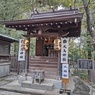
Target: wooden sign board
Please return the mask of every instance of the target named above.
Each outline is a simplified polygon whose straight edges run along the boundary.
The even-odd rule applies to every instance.
[[[84,69],[85,71],[85,69],[89,70],[93,70],[94,68],[94,60],[88,59],[78,59],[78,60],[77,64],[79,69]]]
[[[66,84],[69,83],[69,79],[66,79],[62,78],[62,82]]]

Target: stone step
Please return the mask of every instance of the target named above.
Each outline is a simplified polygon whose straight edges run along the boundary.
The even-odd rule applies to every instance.
[[[56,79],[57,80],[61,77],[57,75],[55,75],[51,74],[53,75],[47,74],[46,74],[45,78]]]
[[[52,65],[46,64],[29,64],[29,66],[38,67],[46,67],[53,68],[57,68],[57,65],[51,64]]]
[[[45,74],[45,78],[54,79],[59,80],[60,76],[59,75],[51,74]],[[33,74],[29,73],[27,74],[30,76]]]
[[[57,72],[47,71],[45,71],[45,75],[47,75],[58,76],[59,74],[58,70]],[[29,72],[31,75],[33,71],[31,70]],[[40,69],[35,69],[38,70]]]
[[[21,83],[21,87],[30,88],[35,89],[44,90],[53,91],[54,87],[53,83],[40,83],[42,84],[36,83],[32,83],[32,81],[25,81]]]
[[[31,58],[42,59],[58,59],[58,57],[54,57],[44,56],[33,56],[35,57],[31,56],[29,57]]]
[[[53,71],[48,70],[47,72],[45,69],[45,78],[58,79],[59,79],[59,72],[57,70]],[[29,71],[29,75],[33,74],[32,73],[32,71],[33,69]],[[34,69],[37,70],[41,70],[39,69]],[[43,69],[42,68],[42,70],[43,70]]]
[[[29,71],[31,75],[31,71],[34,70],[44,70],[45,72],[45,74],[47,78],[51,78],[56,79],[57,76],[59,75],[58,70],[58,58],[56,57],[40,56],[36,56],[34,57],[30,57],[29,66]]]
[[[30,61],[35,60],[41,61],[39,60],[48,61],[46,60],[51,61],[58,61],[58,58],[57,57],[53,57],[41,56],[37,56],[33,57],[30,57]]]
[[[15,81],[8,83],[5,84],[7,85],[0,86],[0,91],[1,89],[3,93],[3,91],[6,92],[7,91],[12,92],[17,92],[15,94],[13,93],[12,94],[10,93],[3,94],[5,93],[1,94],[0,92],[0,95],[45,95],[45,92],[47,91],[43,90],[34,89],[22,87],[21,86],[18,82],[18,80],[15,80]]]
[[[51,62],[53,61],[47,61],[39,60],[41,61],[37,60],[33,60],[28,62],[31,64],[37,64],[35,63],[44,64],[58,64],[58,62],[53,62],[55,61]]]
[[[48,60],[50,59],[38,59],[34,58],[36,59],[32,59],[28,61],[45,61],[54,62],[58,62],[58,60],[56,59]]]
[[[33,58],[29,60],[31,61],[29,62],[34,61],[48,61],[45,59],[39,59]]]
[[[43,70],[53,72],[57,72],[58,71],[57,68],[51,68],[43,67],[45,68],[39,67],[37,67],[29,66],[29,71],[34,70]]]

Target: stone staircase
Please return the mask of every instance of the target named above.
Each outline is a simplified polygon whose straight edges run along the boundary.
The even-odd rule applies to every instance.
[[[29,71],[31,72],[33,70],[44,70],[45,72],[45,77],[48,78],[58,79],[59,78],[58,69],[58,58],[56,57],[40,56],[34,56],[36,57],[32,57],[30,58],[29,67]]]

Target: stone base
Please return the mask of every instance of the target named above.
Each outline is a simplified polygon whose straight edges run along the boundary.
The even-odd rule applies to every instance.
[[[84,92],[86,93],[73,93],[70,95],[89,95],[91,94]]]
[[[70,94],[73,95],[91,95],[89,94]]]
[[[9,74],[9,70],[10,72],[9,67],[10,69],[10,63],[4,63],[0,64],[0,77],[8,76]]]
[[[25,81],[22,83],[21,84],[22,87],[35,89],[44,90],[52,91],[54,88],[54,87],[53,83],[44,83],[38,84],[40,83],[33,83],[30,81]]]

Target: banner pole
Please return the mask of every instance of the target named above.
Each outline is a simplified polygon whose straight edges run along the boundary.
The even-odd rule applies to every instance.
[[[25,80],[27,80],[27,50],[26,52],[25,61],[26,59],[25,63],[26,61],[25,68]]]

